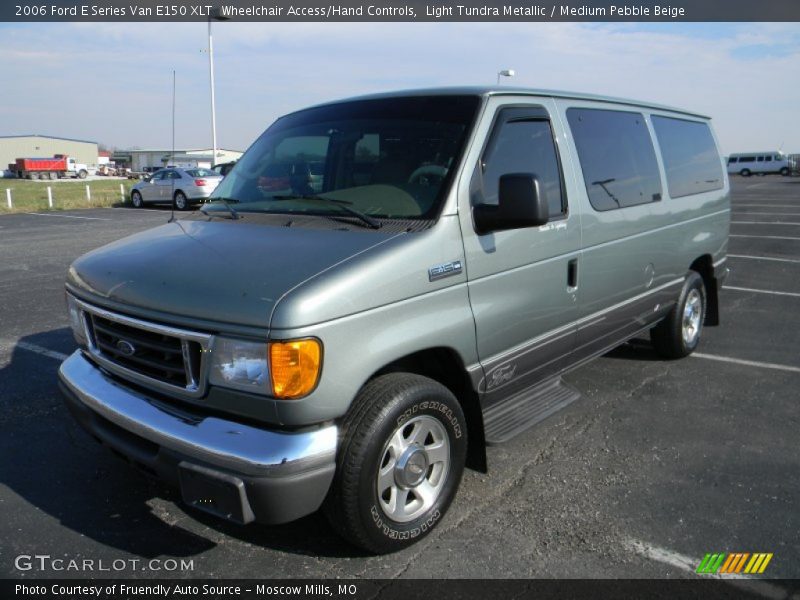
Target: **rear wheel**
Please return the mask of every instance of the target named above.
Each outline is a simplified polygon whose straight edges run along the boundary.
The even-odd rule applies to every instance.
[[[782,169],[781,167],[780,174],[782,176],[787,176],[791,173],[790,172],[789,168],[785,167],[783,167]]]
[[[744,177],[748,177],[751,175],[751,171],[748,169],[743,169],[740,171],[740,175]]]
[[[463,471],[467,448],[466,423],[459,403],[448,389],[429,378],[407,373],[390,373],[370,381],[359,394],[342,423],[343,437],[337,461],[336,474],[324,508],[331,525],[344,537],[368,551],[380,554],[396,551],[419,540],[430,532],[446,512],[457,490]]]
[[[189,208],[188,200],[185,194],[181,191],[176,191],[174,197],[174,203],[176,208],[181,211],[186,210]]]
[[[686,279],[678,301],[664,320],[650,330],[651,340],[656,351],[662,356],[669,359],[675,359],[687,356],[695,350],[699,343],[706,312],[706,293],[702,277],[696,271],[690,271]]]
[[[143,205],[143,201],[140,192],[134,190],[131,195],[131,199],[132,205],[136,208],[141,208]]]

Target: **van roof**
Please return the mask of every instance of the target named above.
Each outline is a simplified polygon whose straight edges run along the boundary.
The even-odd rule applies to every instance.
[[[730,157],[747,156],[772,155],[779,154],[783,155],[784,152],[777,150],[769,150],[765,151],[760,151],[737,153],[732,153],[729,155]]]
[[[672,112],[703,119],[710,119],[709,116],[683,109],[643,101],[592,94],[555,90],[501,86],[466,86],[462,87],[447,87],[411,89],[371,94],[348,98],[322,103],[316,106],[323,106],[358,100],[378,99],[395,97],[468,95],[477,96],[540,96],[605,102]]]

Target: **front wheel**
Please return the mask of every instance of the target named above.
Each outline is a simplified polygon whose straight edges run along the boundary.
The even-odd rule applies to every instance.
[[[78,174],[79,179],[86,179],[88,172],[85,170],[80,170]]]
[[[748,177],[751,176],[751,171],[748,169],[743,169],[740,171],[740,175],[744,177]]]
[[[143,200],[141,195],[139,191],[134,190],[131,195],[132,205],[136,208],[141,208],[143,205]]]
[[[405,373],[392,373],[378,377],[366,384],[355,400],[342,424],[343,437],[337,462],[336,474],[324,508],[331,525],[344,537],[360,547],[377,554],[389,553],[406,547],[427,535],[442,518],[456,493],[463,472],[467,448],[466,423],[459,403],[449,390],[437,382],[422,376]]]
[[[678,300],[665,319],[660,322],[650,330],[651,341],[656,351],[665,358],[672,359],[682,358],[692,353],[698,347],[706,312],[706,292],[702,278],[696,271],[690,271],[685,281]]]
[[[786,177],[784,176],[789,176],[790,172],[789,168],[785,167],[782,167],[780,171],[780,175]]]

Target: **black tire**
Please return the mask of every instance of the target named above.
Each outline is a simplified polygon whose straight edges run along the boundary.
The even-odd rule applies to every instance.
[[[143,200],[140,192],[134,190],[131,194],[131,201],[134,208],[141,208],[143,205]]]
[[[780,175],[785,177],[790,175],[790,170],[786,167],[780,169]]]
[[[78,174],[78,178],[81,179],[86,179],[86,178],[88,174],[86,170],[80,170]]]
[[[685,357],[692,353],[699,345],[704,321],[706,316],[707,298],[705,287],[702,277],[696,271],[689,271],[677,302],[665,318],[650,330],[651,341],[656,351],[663,357],[669,359],[676,359]],[[699,311],[698,316],[686,306],[690,303]],[[694,327],[689,326],[686,322],[692,322],[697,321]],[[691,317],[687,316],[689,312],[693,313]],[[684,334],[689,333],[689,340]]]
[[[175,192],[174,197],[174,204],[176,209],[181,211],[188,210],[190,207],[189,202],[186,196],[181,190]]]
[[[748,169],[743,169],[740,171],[740,175],[744,177],[748,177],[751,176],[751,171]]]
[[[428,534],[442,518],[456,493],[463,472],[467,448],[467,426],[460,405],[451,392],[441,384],[423,376],[405,373],[392,373],[375,378],[366,384],[354,401],[341,425],[341,436],[335,476],[323,509],[334,529],[343,537],[369,552],[381,554],[397,551],[418,541]],[[429,464],[426,453],[423,465],[411,465],[417,470],[411,472],[422,478],[418,483],[420,489],[434,481],[438,488],[429,505],[415,493],[416,487],[402,487],[397,482],[388,497],[395,495],[395,505],[399,506],[398,498],[414,497],[408,504],[404,499],[402,510],[419,502],[418,517],[412,509],[406,521],[391,519],[384,508],[387,496],[379,497],[379,469],[389,469],[393,483],[403,456],[408,456],[409,449],[414,446],[419,450],[443,445],[424,432],[423,446],[411,443],[405,452],[391,462],[385,460],[389,455],[388,447],[398,434],[405,438],[408,429],[412,432],[431,425],[447,438],[447,460],[438,463],[434,457]],[[440,479],[436,482],[436,468]],[[414,439],[410,432],[407,439]]]

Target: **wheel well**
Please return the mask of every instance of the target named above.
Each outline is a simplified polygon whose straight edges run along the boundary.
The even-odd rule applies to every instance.
[[[478,396],[471,384],[463,363],[457,353],[449,348],[440,347],[428,349],[411,354],[396,360],[377,371],[370,379],[387,373],[398,372],[408,372],[428,377],[440,383],[450,390],[460,403],[467,421],[468,447],[466,466],[481,472],[487,472],[487,463],[482,412]]]
[[[714,269],[712,257],[709,255],[703,255],[695,260],[689,268],[702,276],[705,288],[707,303],[704,324],[708,326],[714,326],[719,325],[719,311],[717,282],[714,276]]]

